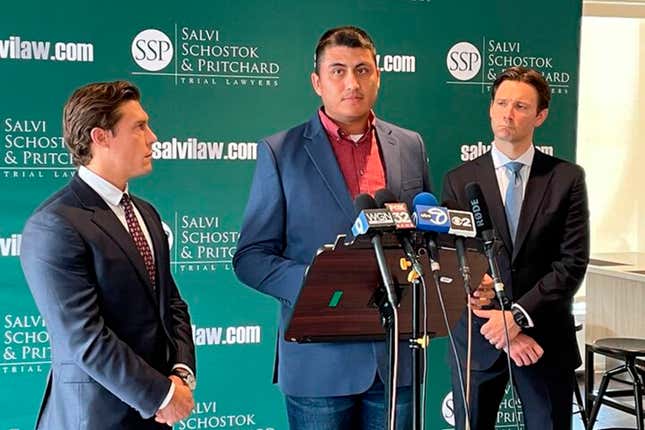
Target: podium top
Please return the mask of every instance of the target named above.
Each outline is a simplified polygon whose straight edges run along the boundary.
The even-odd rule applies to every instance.
[[[286,341],[303,342],[363,341],[384,340],[384,334],[378,309],[374,302],[374,296],[381,283],[376,257],[369,238],[361,237],[351,242],[346,242],[346,235],[339,235],[335,243],[321,247],[305,274],[303,284],[285,334]],[[412,295],[408,278],[409,268],[401,262],[407,261],[394,235],[383,235],[383,244],[386,260],[391,272],[394,283],[400,289],[399,318],[400,338],[405,339],[410,337],[412,329]],[[450,324],[456,322],[466,306],[466,296],[454,249],[441,247],[439,251],[441,292]],[[427,290],[426,301],[428,312],[428,333],[431,337],[448,335],[444,323],[437,290],[432,279],[428,274],[426,281]],[[487,260],[477,251],[467,250],[467,256],[474,284],[479,281],[488,268]],[[420,252],[419,259],[427,274],[431,273],[427,255]]]

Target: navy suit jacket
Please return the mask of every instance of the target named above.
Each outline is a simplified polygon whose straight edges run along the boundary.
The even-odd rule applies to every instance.
[[[545,154],[536,149],[519,220],[515,247],[512,243],[492,159],[490,152],[447,173],[444,180],[443,198],[456,201],[468,208],[468,201],[464,189],[469,182],[479,183],[487,203],[494,228],[500,241],[497,257],[507,296],[524,308],[533,320],[535,327],[523,330],[544,348],[543,362],[573,368],[581,364],[575,334],[574,322],[571,312],[573,298],[583,279],[589,259],[589,214],[584,172],[579,166]],[[483,370],[489,368],[501,354],[478,332],[485,321],[474,316],[473,345],[473,370]],[[465,336],[464,317],[458,334],[463,348]]]
[[[133,196],[132,200],[144,219],[154,245],[157,285],[153,288],[141,256],[128,232],[102,198],[76,175],[70,183],[42,204],[28,220],[22,236],[21,262],[28,284],[39,310],[45,318],[50,336],[52,365],[36,428],[55,430],[149,429],[166,427],[145,419],[153,416],[170,389],[170,381],[167,377],[174,363],[183,363],[195,370],[195,360],[190,321],[186,304],[181,298],[170,272],[168,243],[158,214],[150,204]]]
[[[276,298],[281,302],[281,312],[277,359],[277,383],[286,395],[318,397],[346,395],[364,392],[372,385],[377,369],[384,378],[387,360],[384,342],[361,342],[298,344],[284,341],[284,332],[301,287],[305,270],[320,247],[325,244],[334,242],[338,234],[347,233],[355,218],[353,203],[326,133],[316,113],[308,122],[265,139],[258,144],[258,159],[236,253],[233,260],[235,271],[241,281],[251,287]],[[430,188],[426,155],[423,141],[418,134],[377,119],[375,125],[386,174],[387,187],[401,200],[409,204],[417,193]],[[410,384],[410,354],[402,351],[399,384]]]

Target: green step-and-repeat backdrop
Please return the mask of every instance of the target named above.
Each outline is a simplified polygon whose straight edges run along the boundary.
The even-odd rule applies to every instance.
[[[320,35],[329,27],[350,24],[365,28],[375,40],[382,77],[380,94],[375,110],[379,117],[421,133],[427,144],[434,190],[440,190],[442,175],[449,169],[488,150],[491,138],[488,111],[490,85],[496,74],[510,65],[526,65],[543,71],[552,86],[554,95],[548,122],[537,132],[537,144],[545,152],[573,160],[575,145],[581,0],[547,0],[531,4],[508,0],[344,0],[312,1],[280,0],[142,1],[97,3],[74,0],[54,2],[28,1],[3,3],[0,19],[0,368],[0,430],[32,429],[51,360],[45,323],[36,310],[18,263],[23,223],[38,204],[75,174],[61,135],[61,106],[76,87],[92,81],[127,79],[139,86],[159,142],[154,144],[154,172],[131,183],[131,190],[154,203],[161,213],[170,239],[173,273],[191,313],[198,357],[199,377],[194,415],[176,425],[175,429],[204,429],[287,430],[282,396],[271,382],[276,331],[277,302],[239,284],[231,264],[256,157],[256,140],[306,120],[320,104],[310,84],[314,47]],[[430,350],[426,429],[453,428],[446,339],[434,340]],[[500,429],[513,423],[508,398],[500,411]]]

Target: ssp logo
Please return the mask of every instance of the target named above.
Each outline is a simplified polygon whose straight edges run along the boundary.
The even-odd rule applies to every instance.
[[[137,34],[132,42],[131,49],[132,56],[137,65],[143,69],[149,71],[159,71],[163,69],[173,60],[174,49],[169,37],[164,33],[159,30],[153,29],[146,29]]]

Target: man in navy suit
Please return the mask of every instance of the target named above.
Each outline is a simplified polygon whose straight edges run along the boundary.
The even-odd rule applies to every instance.
[[[194,405],[192,394],[195,383],[195,354],[187,305],[181,298],[170,271],[168,242],[158,213],[150,204],[129,194],[128,183],[130,179],[150,172],[152,168],[152,144],[157,138],[149,127],[147,113],[141,108],[139,90],[127,81],[88,84],[75,91],[65,106],[63,122],[65,140],[78,171],[69,184],[41,204],[27,222],[23,235],[21,258],[24,273],[37,306],[46,321],[51,343],[52,364],[36,427],[45,430],[122,430],[163,429],[188,416]]]
[[[504,313],[500,310],[475,310],[473,333],[473,354],[470,405],[471,429],[476,430],[494,430],[498,408],[509,380],[506,353],[510,354],[515,385],[521,401],[526,430],[566,430],[571,428],[572,400],[575,381],[574,370],[581,363],[575,335],[574,321],[571,312],[573,298],[584,277],[589,257],[589,216],[584,171],[578,165],[544,154],[533,146],[533,131],[547,119],[551,91],[543,76],[534,70],[514,66],[500,74],[492,85],[489,112],[494,139],[490,152],[460,166],[448,173],[444,179],[443,197],[468,207],[468,199],[464,190],[468,183],[475,182],[480,185],[490,211],[492,222],[501,242],[497,256],[502,279],[512,307]],[[464,429],[465,415],[458,382],[453,370],[453,392],[458,429]],[[462,318],[456,334],[461,357],[465,357],[466,327]],[[505,341],[503,318],[508,327],[511,348]]]
[[[416,194],[430,189],[424,143],[418,134],[375,118],[372,108],[376,100],[380,82],[373,41],[363,30],[355,27],[342,27],[328,30],[318,42],[315,53],[315,69],[311,75],[312,86],[324,105],[305,123],[262,140],[258,146],[258,159],[236,253],[233,262],[237,277],[247,285],[281,301],[281,312],[277,358],[277,382],[286,397],[287,412],[291,429],[353,429],[382,428],[384,421],[384,395],[383,382],[386,378],[387,353],[383,342],[360,342],[297,344],[284,341],[286,324],[298,297],[305,271],[320,246],[335,241],[337,235],[348,231],[354,220],[353,198],[360,193],[372,193],[385,186],[409,205]],[[410,424],[410,354],[403,351],[400,355],[398,405],[398,429],[408,428]]]

